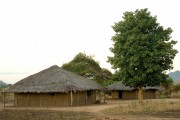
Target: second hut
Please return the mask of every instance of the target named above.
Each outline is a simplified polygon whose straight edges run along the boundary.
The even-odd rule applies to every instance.
[[[110,94],[110,98],[115,99],[137,99],[138,97],[137,91],[138,92],[137,88],[133,88],[128,86],[126,86],[120,81],[116,83],[114,83],[112,84],[107,86],[106,88],[109,92]],[[153,99],[158,97],[156,96],[160,94],[160,93],[163,89],[160,87],[143,87],[143,98],[146,99]]]

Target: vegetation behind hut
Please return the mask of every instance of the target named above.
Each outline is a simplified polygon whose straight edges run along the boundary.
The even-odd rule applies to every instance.
[[[73,72],[86,77],[92,79],[96,81],[102,85],[108,85],[112,83],[113,81],[111,80],[112,74],[110,71],[104,68],[101,68],[98,62],[94,60],[92,56],[89,56],[84,53],[80,53],[78,54],[69,62],[62,65],[62,68],[69,71]]]

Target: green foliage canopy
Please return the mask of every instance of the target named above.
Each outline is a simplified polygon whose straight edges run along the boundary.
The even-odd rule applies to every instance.
[[[115,55],[112,57],[108,57],[108,61],[112,64],[113,68],[116,69],[116,78],[123,81],[124,84],[130,86],[134,87],[138,87],[139,85],[144,86],[157,86],[161,84],[166,82],[169,78],[165,73],[165,71],[173,68],[173,60],[177,52],[173,47],[177,42],[171,39],[172,28],[165,29],[157,23],[157,19],[156,16],[152,16],[148,9],[138,9],[134,12],[125,12],[122,21],[114,24],[113,28],[116,33],[112,38],[114,44],[112,48],[110,48],[111,52]]]
[[[101,68],[98,62],[95,61],[92,56],[88,56],[84,53],[80,53],[76,55],[73,59],[73,60],[68,63],[63,64],[62,67],[64,69],[78,74],[86,77],[91,78],[95,80],[101,84],[104,85],[109,84],[109,80],[111,80],[112,73],[108,70],[104,68]]]

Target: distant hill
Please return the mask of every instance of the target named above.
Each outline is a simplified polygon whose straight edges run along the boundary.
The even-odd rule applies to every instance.
[[[0,87],[5,86],[7,86],[7,84],[1,80],[0,81]]]
[[[178,71],[172,72],[171,71],[168,75],[172,78],[175,83],[178,83],[176,82],[180,83],[180,71],[176,70]]]

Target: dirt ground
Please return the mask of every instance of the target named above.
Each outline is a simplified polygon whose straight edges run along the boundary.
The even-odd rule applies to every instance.
[[[26,109],[31,110],[46,110],[61,111],[71,111],[80,112],[82,111],[95,113],[100,112],[100,111],[105,109],[114,107],[118,105],[118,104],[127,105],[128,103],[134,101],[132,100],[107,100],[106,103],[97,104],[89,105],[80,106],[68,107],[45,107],[47,108],[41,107],[28,107],[30,108],[24,107],[13,107],[13,102],[6,104],[6,109],[11,110],[28,110]],[[0,103],[0,109],[4,108],[3,107],[3,103],[1,101]]]
[[[136,113],[132,112],[123,113],[121,112],[118,114],[113,115],[107,114],[103,112],[102,111],[106,109],[115,107],[119,105],[128,106],[131,101],[132,103],[132,100],[106,100],[107,103],[97,104],[87,106],[69,107],[53,107],[41,108],[35,107],[26,108],[24,107],[19,108],[10,106],[14,104],[10,103],[12,104],[7,104],[7,106],[4,110],[3,105],[3,103],[0,103],[0,120],[179,120],[180,118],[180,110],[171,111],[155,112],[140,112]],[[167,101],[171,101],[175,102],[180,101],[180,99],[170,99]],[[157,98],[156,100],[153,101],[157,101]]]

